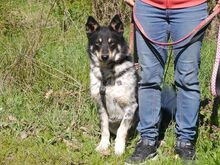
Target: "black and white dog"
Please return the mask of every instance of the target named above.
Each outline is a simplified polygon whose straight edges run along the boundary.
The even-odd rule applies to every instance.
[[[123,25],[119,15],[115,15],[108,26],[100,26],[98,22],[94,18],[90,16],[87,21],[86,26],[88,41],[88,51],[90,59],[90,85],[91,95],[95,100],[99,106],[99,111],[101,123],[101,140],[96,149],[98,152],[102,153],[107,150],[110,144],[110,132],[116,135],[115,144],[115,155],[121,155],[125,149],[126,138],[130,130],[132,132],[136,127],[139,120],[137,113],[137,83],[138,81],[135,67],[131,57],[128,52],[128,47],[123,35]],[[176,108],[176,93],[173,87],[166,86],[162,89],[161,98],[161,110],[160,135],[159,139],[163,138],[165,130],[173,117],[174,117]]]
[[[99,107],[99,112],[101,123],[101,140],[96,149],[99,153],[107,150],[110,144],[110,132],[116,135],[115,144],[115,154],[120,155],[124,152],[126,139],[129,130],[136,125],[137,121],[138,121],[136,113],[137,107],[137,76],[135,68],[131,57],[128,52],[128,46],[123,36],[123,24],[120,19],[119,15],[115,15],[108,26],[100,26],[98,22],[94,18],[90,16],[87,21],[86,26],[88,41],[88,51],[90,59],[90,85],[91,95],[95,100]]]

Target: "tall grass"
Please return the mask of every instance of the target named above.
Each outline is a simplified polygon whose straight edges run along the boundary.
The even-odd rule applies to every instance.
[[[89,80],[88,76],[89,70],[89,63],[86,48],[87,42],[84,28],[84,24],[88,15],[95,15],[94,8],[90,5],[91,1],[65,1],[59,0],[52,1],[18,0],[16,1],[1,1],[0,6],[0,118],[0,160],[1,164],[96,164],[123,164],[124,159],[131,153],[138,136],[134,139],[128,142],[126,153],[121,157],[117,158],[112,154],[111,156],[103,157],[96,153],[94,149],[99,139],[99,121],[97,113],[97,107],[90,98],[89,93]],[[200,124],[200,135],[198,141],[198,163],[203,164],[220,164],[220,150],[219,148],[220,142],[218,123],[218,115],[214,117],[215,121],[215,125],[211,122],[213,105],[213,99],[209,91],[209,83],[215,52],[215,41],[206,37],[202,52],[201,74],[200,74],[202,94],[202,101],[206,101],[201,110],[201,114],[203,123]],[[151,164],[181,164],[181,161],[174,156],[173,147],[175,140],[174,125],[171,125],[166,134],[165,143],[159,150],[159,159],[155,162],[148,162]],[[129,16],[128,8],[126,8],[124,15]],[[109,18],[106,16],[101,22],[106,22]],[[172,76],[172,64],[168,72]]]

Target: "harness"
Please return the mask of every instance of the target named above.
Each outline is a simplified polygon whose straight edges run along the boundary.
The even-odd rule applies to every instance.
[[[101,80],[100,78],[101,83],[99,91],[100,92],[101,100],[105,109],[107,108],[106,105],[106,87],[109,86],[114,86],[116,82],[115,83],[116,78],[123,76],[123,75],[131,69],[133,69],[134,66],[133,65],[129,67],[122,71],[118,74],[111,77],[106,78],[102,75],[104,75],[101,71],[102,76]],[[131,61],[131,57],[130,56],[126,56],[126,57],[119,60],[111,63],[110,65],[113,65],[112,69],[117,65],[119,65],[126,61]],[[121,85],[120,82],[118,82],[119,84],[117,85]]]

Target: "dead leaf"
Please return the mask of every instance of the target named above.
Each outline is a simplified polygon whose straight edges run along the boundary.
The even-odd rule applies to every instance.
[[[174,158],[176,160],[180,157],[176,154]]]
[[[21,139],[26,139],[28,137],[28,133],[26,131],[22,131],[20,134]]]
[[[12,122],[16,122],[17,120],[17,118],[11,115],[9,115],[8,118],[8,120]]]
[[[80,127],[80,130],[84,131],[82,132],[88,134],[90,133],[88,128],[84,127]]]
[[[68,140],[64,139],[63,138],[63,142],[69,147],[73,147],[73,143]]]
[[[163,140],[160,141],[160,146],[162,146],[166,145],[166,142]]]
[[[81,147],[77,145],[73,143],[73,142],[69,140],[63,139],[63,141],[66,145],[66,146],[71,148],[75,150],[80,148]]]
[[[49,99],[51,95],[53,92],[53,90],[51,89],[45,94],[45,98],[48,99]]]
[[[9,124],[4,122],[0,122],[0,128],[2,129],[10,127],[9,126]]]
[[[98,152],[103,156],[109,156],[110,154],[110,150],[108,149],[104,150]]]
[[[73,119],[70,125],[67,129],[67,130],[65,131],[70,132],[73,130],[74,130],[75,126],[76,128],[76,123],[74,119]]]

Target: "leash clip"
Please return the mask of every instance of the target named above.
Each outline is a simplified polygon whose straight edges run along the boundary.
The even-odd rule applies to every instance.
[[[100,90],[100,95],[105,95],[106,91],[106,87],[102,84],[101,83]]]

